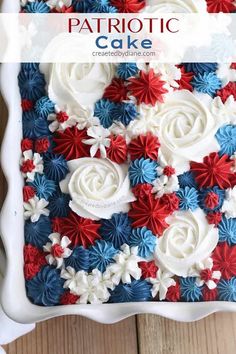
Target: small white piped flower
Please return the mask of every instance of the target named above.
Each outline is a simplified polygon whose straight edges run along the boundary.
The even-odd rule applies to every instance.
[[[87,145],[91,145],[90,152],[90,156],[93,157],[95,156],[98,150],[100,150],[101,156],[102,158],[106,158],[106,148],[110,146],[110,138],[108,138],[110,135],[110,130],[106,129],[101,126],[94,126],[87,129],[87,135],[92,138],[84,140],[83,139],[83,143]]]
[[[20,163],[21,167],[21,171],[24,178],[27,178],[27,181],[34,181],[35,175],[35,173],[39,173],[42,174],[43,172],[44,167],[43,164],[43,160],[39,153],[33,153],[33,151],[31,150],[27,150],[23,152],[23,156],[21,159]]]
[[[71,6],[72,2],[72,0],[47,0],[46,2],[48,6],[52,8],[56,8],[58,10],[62,9],[63,7],[67,7],[67,8]]]
[[[181,79],[181,70],[174,65],[175,64],[161,63],[157,62],[153,61],[154,62],[150,62],[150,68],[152,68],[156,74],[161,74],[161,79],[166,82],[166,83],[165,87],[169,90],[174,88],[178,88],[179,86],[179,84],[175,81]]]
[[[218,96],[213,99],[211,103],[210,109],[215,118],[218,120],[220,125],[227,124],[231,124],[235,125],[236,123],[236,102],[233,96],[234,95],[230,95],[224,103],[222,101],[220,97]]]
[[[56,265],[58,269],[62,267],[64,262],[63,261],[64,258],[68,258],[71,254],[72,250],[68,247],[71,243],[70,239],[66,236],[60,237],[62,236],[58,233],[53,233],[49,235],[49,238],[51,242],[49,242],[44,246],[43,247],[44,251],[49,253],[46,257],[47,262],[51,265]]]
[[[111,279],[114,284],[117,285],[122,281],[124,283],[131,283],[132,279],[130,278],[132,277],[137,280],[140,279],[141,275],[141,270],[138,265],[138,262],[142,260],[141,259],[137,254],[138,254],[138,247],[131,247],[131,248],[126,244],[120,247],[122,248],[120,252],[114,256],[115,263],[112,264],[107,267],[107,271],[111,274]]]
[[[152,193],[156,193],[156,198],[160,198],[161,197],[165,194],[170,194],[176,191],[178,191],[179,187],[179,184],[178,179],[176,175],[172,175],[169,177],[165,175],[163,175],[159,177],[154,181],[152,182],[153,186]],[[158,173],[160,172],[159,170]]]
[[[159,268],[156,274],[156,278],[150,278],[149,281],[153,286],[151,292],[153,297],[155,297],[158,293],[159,295],[159,299],[161,300],[165,300],[168,289],[171,286],[175,286],[176,284],[175,280],[171,277],[173,277],[173,274],[167,271],[163,271],[160,269]]]
[[[23,203],[25,211],[24,212],[24,219],[26,220],[31,219],[31,222],[37,222],[39,219],[41,215],[49,216],[49,210],[45,207],[49,204],[44,198],[40,199],[36,196],[34,196],[34,197]]]
[[[213,264],[213,260],[211,258],[207,258],[207,259],[201,262],[200,262],[195,266],[198,273],[196,281],[197,286],[203,286],[204,284],[211,290],[217,287],[217,282],[221,277],[221,272],[219,271],[212,271]]]
[[[222,212],[225,213],[226,218],[236,218],[236,186],[234,186],[233,189],[230,188],[226,190],[226,193],[224,202],[221,209]]]

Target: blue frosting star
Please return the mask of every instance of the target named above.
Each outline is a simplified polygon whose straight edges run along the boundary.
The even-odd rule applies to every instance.
[[[90,266],[91,270],[95,268],[99,269],[102,272],[104,272],[109,263],[113,263],[114,261],[113,257],[117,254],[118,250],[114,248],[112,243],[111,242],[107,242],[104,240],[100,240],[95,242],[95,245],[91,246],[89,250],[90,264]]]
[[[138,72],[139,70],[136,64],[137,63],[120,63],[117,68],[117,75],[121,78],[125,80],[131,77],[131,76],[135,76]]]
[[[208,72],[210,73],[205,72],[202,74],[195,75],[191,83],[196,90],[196,91],[210,95],[212,97],[214,97],[216,93],[216,91],[222,87],[222,83],[221,81],[214,72]]]
[[[157,239],[150,230],[145,227],[141,227],[143,228],[137,228],[132,230],[131,235],[129,241],[129,245],[132,246],[138,246],[138,254],[140,257],[147,258],[151,256],[154,251],[156,245],[156,241]]]
[[[217,186],[212,187],[214,188],[200,189],[199,192],[199,205],[206,213],[213,212],[220,210],[223,204],[225,196],[225,191],[221,189]],[[205,203],[205,199],[207,195],[209,192],[213,192],[218,195],[219,199],[218,205],[215,208],[211,209],[206,207]]]
[[[37,305],[52,306],[59,304],[61,295],[64,293],[63,285],[64,281],[60,276],[60,271],[56,269],[48,266],[42,268],[38,274],[30,280],[26,282],[27,293],[32,302]]]
[[[111,219],[102,219],[101,221],[100,234],[104,240],[109,241],[113,244],[115,248],[119,249],[121,245],[125,244],[123,243],[128,243],[131,233],[131,222],[126,213],[117,213],[112,215]]]
[[[189,210],[193,211],[198,208],[198,193],[196,189],[194,188],[187,187],[181,189],[176,193],[180,200],[179,206],[180,210],[186,210],[191,209]]]
[[[62,155],[59,155],[51,153],[48,153],[43,156],[44,164],[44,172],[47,178],[54,180],[55,182],[59,182],[65,178],[69,171],[66,161]]]
[[[54,195],[53,194],[56,190],[56,185],[54,181],[46,178],[45,175],[42,175],[37,173],[36,172],[35,177],[33,182],[29,182],[28,185],[32,186],[36,190],[36,194],[39,199],[45,198],[43,199],[48,200],[50,196]]]
[[[49,134],[48,123],[47,125],[47,120],[43,118],[38,116],[35,111],[25,111],[27,112],[23,112],[23,116],[22,120],[23,126],[23,134],[25,138],[35,139],[41,137],[47,136]]]
[[[39,70],[27,69],[21,69],[21,70],[18,76],[18,80],[20,92],[22,99],[36,100],[43,96],[45,93],[45,86],[46,84],[43,73],[42,75]]]
[[[131,163],[129,167],[129,176],[132,187],[133,187],[140,183],[150,183],[154,181],[157,177],[157,172],[156,170],[157,166],[158,166],[156,162],[149,159],[140,158],[142,159],[137,159],[131,162]]]
[[[217,71],[218,65],[217,63],[185,63],[184,66],[187,72],[192,72],[196,74],[201,74],[213,72]]]
[[[109,302],[114,303],[131,302],[135,302],[148,301],[152,299],[151,291],[152,285],[144,280],[134,280],[129,284],[123,284],[121,283],[117,286],[115,288],[111,293],[111,298],[110,296]]]
[[[133,120],[137,117],[138,114],[136,109],[136,105],[132,103],[126,103],[122,102],[115,105],[115,107],[113,111],[113,116],[114,120],[119,121],[125,125],[126,126]]]
[[[94,116],[98,117],[100,121],[104,128],[108,128],[112,125],[114,117],[114,109],[116,105],[115,103],[110,101],[106,99],[100,99],[100,100],[96,102],[94,110]]]
[[[35,70],[39,71],[39,63],[21,63],[21,70],[27,70],[25,71],[31,70]]]
[[[81,1],[74,1],[74,7],[76,12],[96,13],[113,13],[117,12],[117,9],[115,7],[111,6],[109,0],[83,0]]]
[[[202,287],[198,287],[196,284],[196,279],[195,277],[191,277],[183,278],[181,277],[179,278],[180,282],[181,298],[185,301],[189,302],[193,302],[201,300],[202,296]]]
[[[231,246],[235,244],[236,244],[236,218],[230,218],[228,219],[224,216],[223,216],[221,221],[218,225],[219,235],[219,242],[225,242],[225,241]]]
[[[29,220],[25,222],[24,231],[25,236],[25,240],[27,244],[31,244],[34,246],[41,248],[48,242],[48,236],[52,233],[52,229],[50,219],[46,216],[40,216],[39,220],[38,221],[33,223]]]
[[[65,264],[65,268],[69,266],[75,269],[76,272],[81,270],[88,271],[90,267],[89,254],[89,250],[84,248],[83,246],[76,246],[70,256],[64,260]]]
[[[178,177],[179,184],[181,188],[187,187],[187,186],[191,188],[197,188],[197,185],[192,172],[191,171],[187,171],[180,175]]]
[[[221,301],[236,301],[236,277],[232,277],[230,280],[221,279],[217,286],[218,292],[218,299]]]
[[[219,152],[221,155],[226,154],[230,156],[234,154],[235,151],[236,153],[236,127],[232,125],[226,125],[219,128],[216,134],[216,138],[221,148],[220,152]]]
[[[24,8],[24,12],[29,13],[49,13],[50,11],[50,7],[43,1],[38,1],[36,2],[28,2]]]
[[[37,114],[42,117],[47,119],[48,115],[54,112],[55,105],[54,104],[47,96],[44,96],[37,100],[36,104],[35,102],[35,107],[34,107]]]
[[[70,210],[69,205],[70,200],[70,196],[69,194],[65,194],[59,191],[57,191],[50,199],[49,203],[48,208],[50,211],[50,216],[53,217],[67,217]]]

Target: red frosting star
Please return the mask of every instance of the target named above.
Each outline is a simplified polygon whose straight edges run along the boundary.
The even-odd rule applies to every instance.
[[[117,103],[124,101],[122,100],[127,100],[127,95],[128,91],[127,90],[127,86],[125,86],[125,84],[124,80],[118,78],[114,78],[111,83],[108,87],[106,87],[103,97],[103,98],[108,99],[114,102],[118,102]]]
[[[182,90],[184,89],[188,90],[192,92],[193,90],[193,88],[191,82],[194,76],[194,73],[192,72],[186,72],[184,66],[183,66],[179,69],[181,69],[181,76],[180,80],[176,80],[176,81],[179,85],[178,90]]]
[[[141,183],[132,188],[132,191],[135,197],[143,199],[149,196],[150,195],[153,188],[153,186],[147,183]]]
[[[73,294],[69,292],[71,291],[67,291],[61,296],[60,300],[60,304],[62,305],[77,304],[75,303],[79,300],[79,296]]]
[[[50,144],[49,139],[45,137],[46,138],[41,138],[37,140],[36,139],[35,146],[35,151],[38,153],[43,153],[47,152],[50,146]]]
[[[87,139],[88,137],[85,129],[81,130],[77,129],[77,127],[71,127],[73,128],[68,128],[64,131],[60,131],[56,132],[53,138],[54,143],[55,141],[56,147],[52,150],[57,154],[62,154],[68,160],[74,159],[82,157],[89,157],[90,155],[89,150],[89,146],[83,143],[82,140]]]
[[[139,268],[141,268],[142,272],[142,273],[141,277],[144,279],[149,278],[156,278],[156,274],[158,270],[158,268],[153,260],[148,262],[143,261],[138,263]]]
[[[145,0],[111,0],[111,5],[117,8],[119,13],[136,13],[138,12],[145,7]]]
[[[171,166],[165,166],[163,170],[163,174],[167,176],[168,177],[170,177],[176,173],[175,169]]]
[[[83,218],[71,211],[68,217],[61,218],[60,229],[61,234],[66,235],[72,242],[71,246],[81,245],[86,248],[94,244],[96,240],[101,238],[98,232],[100,225],[99,223],[94,221],[90,219]]]
[[[140,135],[136,138],[131,141],[128,147],[128,151],[130,155],[131,160],[140,159],[143,157],[147,160],[149,158],[153,160],[157,160],[158,156],[158,150],[160,146],[160,142],[159,142],[158,138],[150,133],[145,134],[147,135]]]
[[[207,196],[206,194],[204,201],[205,205],[208,209],[213,209],[218,206],[219,202],[219,196],[215,193],[212,191],[208,193],[207,192]]]
[[[202,291],[202,293],[204,301],[215,301],[217,298],[218,292],[217,288],[211,289],[211,290],[206,286],[205,286]]]
[[[228,13],[232,12],[236,10],[236,8],[234,4],[234,0],[206,0],[207,2],[207,11],[210,13],[220,13],[218,12]]]
[[[178,282],[176,282],[176,285],[170,286],[168,289],[166,296],[166,300],[172,302],[176,302],[180,300],[180,286]]]
[[[47,264],[45,257],[45,255],[42,251],[35,247],[29,244],[29,245],[24,246],[24,261],[25,263],[24,268],[24,272],[26,280],[30,280],[31,279],[39,272],[42,267],[42,266]]]
[[[29,200],[30,199],[34,197],[36,193],[34,187],[30,186],[24,186],[23,189],[23,198],[24,202],[28,202]]]
[[[216,226],[221,222],[222,218],[222,213],[220,212],[214,212],[216,213],[211,213],[207,214],[207,216],[206,217],[209,224],[214,224]]]
[[[224,104],[226,100],[227,100],[230,95],[234,95],[233,96],[236,101],[236,82],[229,82],[226,86],[221,89],[217,91],[217,96],[219,96]]]
[[[160,199],[155,199],[153,195],[149,195],[145,200],[141,199],[131,203],[131,209],[129,212],[130,219],[131,217],[133,221],[133,227],[141,227],[145,226],[149,229],[156,235],[161,236],[163,232],[169,225],[165,222],[166,217],[170,215],[170,210],[167,210],[166,206],[162,203]]]
[[[204,158],[202,163],[194,162],[190,162],[190,168],[193,173],[195,177],[196,181],[201,188],[205,188],[212,187],[216,185],[222,189],[229,188],[231,185],[230,177],[231,178],[233,174],[231,171],[232,165],[233,167],[233,162],[228,160],[228,156],[224,155],[220,157],[218,154],[214,152]]]
[[[155,74],[153,69],[150,69],[149,72],[140,71],[140,76],[136,78],[130,78],[129,81],[130,83],[128,87],[131,96],[134,96],[137,100],[138,105],[139,103],[151,104],[153,107],[157,101],[164,103],[163,95],[169,91],[165,87],[164,89],[165,81],[161,80],[161,74]]]
[[[24,98],[21,102],[21,106],[23,111],[29,111],[33,109],[34,105],[34,104],[31,100],[25,99]]]
[[[230,67],[232,69],[236,70],[236,63],[232,63]]]
[[[175,193],[170,193],[172,194],[165,194],[161,197],[161,201],[165,206],[166,204],[167,211],[168,209],[170,213],[172,213],[177,210],[178,210],[179,206],[179,199]]]
[[[110,160],[119,164],[123,163],[126,161],[127,157],[127,147],[125,139],[121,136],[120,135],[116,136],[112,135],[111,137],[110,135],[110,145],[107,149],[107,156]]]
[[[27,150],[32,150],[33,148],[33,141],[31,139],[27,138],[23,139],[22,138],[21,144],[21,148],[22,152],[26,151]]]
[[[226,279],[230,279],[231,277],[236,276],[236,246],[229,246],[226,241],[222,243],[219,243],[215,249],[212,255],[213,263],[213,270],[217,270],[222,272],[222,278]]]

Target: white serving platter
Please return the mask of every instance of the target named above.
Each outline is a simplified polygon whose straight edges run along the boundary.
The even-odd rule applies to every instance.
[[[236,303],[230,302],[207,302],[189,303],[151,302],[90,305],[70,305],[50,307],[44,307],[33,305],[28,299],[26,294],[23,267],[24,225],[22,191],[23,181],[19,167],[19,161],[21,153],[20,148],[20,142],[22,138],[22,121],[21,100],[18,86],[17,77],[20,68],[20,64],[2,64],[0,75],[0,82],[2,94],[8,109],[8,120],[1,151],[1,160],[2,168],[8,183],[8,189],[1,215],[0,224],[1,235],[5,248],[7,256],[7,265],[1,300],[3,308],[7,315],[14,320],[21,323],[30,323],[42,321],[51,318],[59,316],[72,314],[77,315],[81,315],[101,323],[114,323],[135,314],[147,313],[160,315],[174,320],[188,322],[198,320],[215,312],[224,311],[236,312]],[[19,0],[3,0],[2,12],[19,12]]]

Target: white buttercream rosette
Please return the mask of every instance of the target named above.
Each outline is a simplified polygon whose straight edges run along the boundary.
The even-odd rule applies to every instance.
[[[111,82],[115,74],[115,65],[111,63],[54,63],[52,64],[41,64],[40,69],[45,75],[48,86],[48,91],[50,99],[58,105],[62,110],[65,106],[69,109],[79,105],[88,106],[93,106],[98,99],[102,98],[105,89]]]
[[[161,145],[160,149],[167,164],[171,165],[176,168],[177,175],[189,169],[189,161],[195,161],[200,162],[204,156],[208,155],[210,152],[219,150],[219,146],[215,138],[219,125],[218,121],[213,117],[209,111],[194,94],[186,90],[180,90],[168,95],[167,96],[164,104],[159,105],[159,110],[155,115],[156,124],[158,125],[157,133],[160,140]]]
[[[218,242],[219,237],[217,228],[207,223],[205,215],[201,209],[197,209],[195,212],[187,211],[180,211],[166,219],[170,226],[164,231],[162,236],[158,238],[157,245],[155,252],[155,256],[158,264],[165,269],[176,275],[186,277],[192,274],[194,265],[203,260],[209,257],[211,253],[215,248]]]
[[[129,179],[127,173],[127,166],[114,163],[108,159],[88,158],[81,158],[67,162],[70,172],[65,179],[59,184],[63,193],[69,193],[72,199],[69,205],[72,210],[80,216],[96,220],[102,218],[109,219],[114,213],[125,212],[129,211],[129,203],[135,200],[135,198],[131,191]]]

